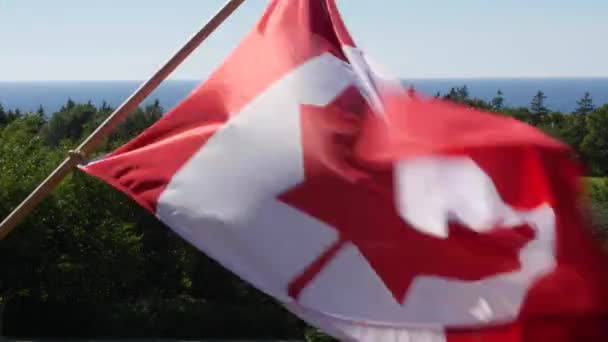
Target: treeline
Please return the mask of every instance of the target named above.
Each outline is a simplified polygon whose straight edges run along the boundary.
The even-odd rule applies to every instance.
[[[32,213],[6,241],[0,242],[0,328],[4,335],[26,337],[144,337],[254,339],[286,338],[318,340],[325,338],[290,314],[272,300],[246,284],[182,240],[155,218],[121,193],[80,172],[74,172]],[[42,107],[35,112],[5,111],[0,104],[0,218],[4,218],[22,200],[59,164],[66,154],[99,125],[114,109],[107,105],[77,104],[70,100],[58,112],[46,113]],[[572,145],[591,166],[590,175],[605,176],[608,172],[608,105],[596,109],[588,93],[583,97],[575,114],[557,113],[545,107],[545,95],[539,92],[528,108],[506,106],[500,92],[490,101],[471,98],[465,86],[437,96],[511,116],[534,125]],[[157,101],[133,112],[103,143],[97,153],[110,151],[123,144],[161,118],[164,110]],[[608,188],[599,180],[592,185],[595,224],[599,235],[608,232]]]
[[[547,96],[540,90],[532,97],[529,106],[512,107],[506,105],[504,94],[499,89],[493,98],[488,101],[470,96],[467,85],[451,88],[447,94],[436,93],[434,97],[449,100],[476,108],[515,118],[528,124],[534,126],[557,139],[573,147],[578,157],[587,168],[587,177],[582,181],[586,187],[591,206],[590,218],[597,238],[608,249],[608,103],[596,106],[589,92],[585,92],[577,102],[577,106],[571,114],[552,110],[546,106]]]
[[[82,337],[121,337],[222,338],[301,338],[313,331],[270,299],[237,278],[182,240],[155,218],[121,193],[80,172],[74,172],[4,241],[0,242],[0,318],[2,333],[9,336]],[[46,114],[43,109],[30,113],[6,112],[0,106],[0,217],[3,218],[59,164],[69,150],[73,148],[114,110],[107,105],[77,104],[69,100],[58,112]],[[135,111],[102,144],[98,153],[115,149],[158,120],[164,112],[158,102]]]
[[[499,90],[494,98],[488,101],[469,97],[469,89],[465,86],[453,88],[446,94],[437,93],[435,96],[465,104],[477,108],[513,117],[536,127],[550,135],[572,146],[588,167],[588,175],[598,177],[608,176],[608,103],[598,107],[593,103],[592,95],[586,91],[577,102],[577,107],[573,113],[565,113],[552,110],[546,106],[547,97],[540,89],[531,100],[529,107],[516,107],[506,106],[504,94]]]

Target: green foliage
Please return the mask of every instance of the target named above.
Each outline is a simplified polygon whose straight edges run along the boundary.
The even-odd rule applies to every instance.
[[[492,110],[497,111],[499,111],[503,109],[504,105],[504,98],[503,94],[501,90],[499,90],[498,89],[497,94],[491,101],[491,106]]]
[[[43,107],[42,106],[41,104],[35,113],[39,115],[39,116],[43,117],[45,116],[45,112]]]
[[[500,113],[514,118],[526,123],[531,124],[532,124],[532,114],[528,108],[526,107],[507,107],[502,110],[501,109]]]
[[[530,108],[532,113],[536,115],[544,114],[548,114],[548,110],[545,104],[546,96],[542,91],[538,91],[536,95],[533,98],[531,102]]]
[[[121,193],[112,189],[108,185],[79,172],[74,172],[33,212],[7,240],[0,243],[0,331],[4,320],[4,332],[16,336],[79,337],[142,337],[262,339],[295,338],[310,341],[334,341],[318,330],[308,327],[267,296],[256,290],[182,240],[155,218]],[[47,116],[42,106],[34,113],[6,110],[0,106],[0,218],[4,217],[61,162],[67,152],[81,141],[112,113],[113,109],[105,103],[98,107],[69,100],[60,110]],[[539,91],[531,108],[506,106],[501,91],[490,101],[471,98],[467,86],[452,88],[444,98],[477,108],[496,112],[532,124],[574,147],[591,165],[592,175],[608,176],[608,105],[591,112],[587,95],[579,103],[578,115],[552,113],[544,106],[545,96]],[[134,110],[101,145],[99,153],[110,151],[125,143],[160,119],[165,109],[156,100],[152,105]],[[608,240],[608,183],[600,178],[590,181],[590,192],[593,199],[592,215],[598,238]]]
[[[5,111],[5,110],[2,104],[0,102],[0,127],[6,125],[12,121],[16,119],[21,115],[19,111],[18,110],[15,112],[11,110]]]
[[[329,336],[328,336],[321,331],[317,329],[313,328],[310,328],[305,331],[305,341],[308,342],[329,342],[336,341],[336,340]]]
[[[588,132],[586,120],[586,117],[581,115],[563,115],[563,121],[560,128],[561,132],[562,140],[579,151],[581,150],[583,141]]]
[[[586,115],[594,111],[595,107],[592,100],[591,96],[589,92],[585,92],[584,96],[579,100],[577,102],[577,107],[575,111],[574,110],[574,114],[585,115]]]
[[[144,109],[138,108],[134,112],[129,114],[126,119],[111,135],[111,139],[119,143],[135,136],[147,128],[160,119],[164,110],[157,99],[153,104],[148,106]],[[108,148],[112,149],[118,147],[118,144],[113,144]],[[99,122],[95,122],[95,126],[97,126]]]
[[[6,332],[10,337],[26,331],[29,337],[36,336],[59,340],[84,339],[94,336],[98,338],[119,340],[143,338],[147,340],[166,338],[196,340],[206,339],[221,340],[256,340],[303,339],[304,329],[299,323],[290,321],[285,310],[278,306],[253,306],[236,302],[212,302],[205,300],[181,296],[169,299],[149,298],[137,301],[108,303],[92,305],[87,303],[58,303],[50,301],[42,302],[21,298],[15,299],[6,311]]]
[[[600,177],[592,177],[585,179],[591,201],[590,211],[590,215],[593,231],[597,239],[603,242],[604,247],[608,252],[608,178]]]
[[[63,140],[74,141],[78,141],[84,134],[86,125],[94,118],[97,111],[95,107],[89,104],[74,104],[70,99],[66,106],[62,107],[60,111],[53,114],[47,125],[45,127],[42,134],[46,142],[52,146],[58,146]]]
[[[444,98],[454,101],[463,103],[467,100],[469,99],[469,93],[468,88],[465,84],[461,87],[455,88],[451,88],[449,92]]]
[[[587,133],[585,116],[578,116],[554,112],[546,115],[544,122],[537,125],[537,127],[553,137],[571,146],[576,150],[579,151],[583,139]]]
[[[544,118],[549,112],[548,108],[545,105],[546,95],[542,91],[538,91],[531,101],[530,110],[533,115],[532,118],[532,123],[536,125],[544,121]]]
[[[8,120],[7,115],[2,104],[0,102],[0,126],[4,125],[6,124]]]
[[[588,133],[584,138],[581,145],[581,150],[585,155],[590,165],[592,175],[604,175],[608,174],[608,105],[604,105],[592,113],[586,116],[586,126]]]
[[[59,185],[0,247],[0,327],[8,334],[19,336],[27,335],[73,337],[107,336],[122,337],[171,337],[198,338],[202,337],[267,338],[303,337],[303,324],[272,300],[246,284],[182,240],[155,218],[121,193],[82,172],[74,172]],[[113,111],[106,103],[97,108],[91,104],[77,104],[70,100],[58,111],[45,119],[43,109],[6,120],[0,127],[0,215],[2,219],[59,164],[66,154]],[[106,141],[102,148],[108,150],[123,144],[158,120],[163,115],[163,109],[157,101],[150,105],[134,110]]]

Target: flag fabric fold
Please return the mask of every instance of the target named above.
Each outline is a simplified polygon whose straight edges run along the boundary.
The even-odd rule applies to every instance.
[[[403,92],[373,69],[366,55],[355,46],[333,0],[273,0],[253,29],[211,77],[149,129],[108,155],[80,168],[124,192],[194,246],[249,283],[273,297],[303,319],[341,340],[364,341],[590,341],[607,336],[602,318],[608,314],[607,283],[602,254],[589,237],[578,208],[580,168],[568,148],[531,127],[511,119]]]

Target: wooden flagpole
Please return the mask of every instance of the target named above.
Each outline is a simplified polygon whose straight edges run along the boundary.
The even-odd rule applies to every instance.
[[[100,142],[120,124],[130,112],[136,109],[143,100],[148,96],[204,41],[246,0],[228,0],[222,8],[194,35],[159,69],[146,81],[126,100],[88,137],[75,150],[70,152],[65,160],[12,212],[8,216],[5,220],[0,223],[0,240],[4,239],[65,177],[90,153],[98,146]]]

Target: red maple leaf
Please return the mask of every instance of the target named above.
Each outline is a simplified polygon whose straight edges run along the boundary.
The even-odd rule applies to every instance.
[[[432,275],[465,280],[476,280],[500,273],[514,270],[520,267],[518,256],[520,249],[533,238],[533,231],[527,226],[511,228],[497,228],[488,233],[481,234],[455,223],[450,223],[449,238],[441,239],[424,234],[408,225],[397,213],[394,201],[392,169],[374,170],[358,165],[351,151],[356,139],[362,112],[368,110],[358,91],[354,87],[348,89],[326,107],[301,106],[302,133],[305,173],[305,182],[279,197],[282,201],[334,227],[339,233],[340,239],[323,253],[296,278],[291,281],[289,295],[297,299],[301,292],[333,258],[348,241],[354,244],[398,302],[402,303],[413,279],[419,275]]]

